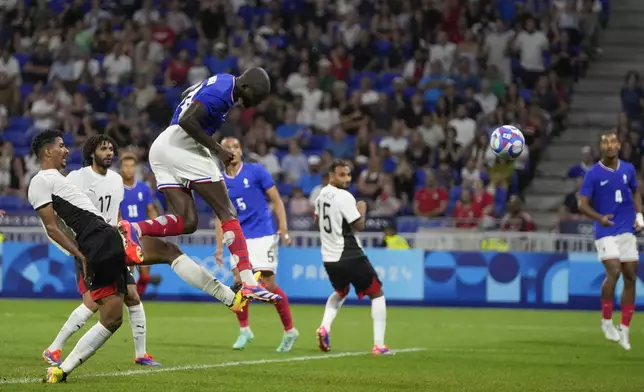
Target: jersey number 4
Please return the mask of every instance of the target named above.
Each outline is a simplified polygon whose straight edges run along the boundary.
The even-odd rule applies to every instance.
[[[321,210],[322,214],[322,227],[324,231],[325,232],[329,234],[332,232],[331,225],[331,220],[329,215],[327,209],[330,208],[330,204],[326,203],[323,203],[322,206]]]
[[[623,201],[622,194],[621,190],[616,190],[615,193],[615,202],[620,203]]]
[[[111,195],[107,195],[105,196],[101,196],[98,201],[99,201],[100,205],[100,212],[102,213],[108,210],[109,210],[111,202]]]
[[[179,115],[180,119],[186,109],[190,106],[193,101],[194,97],[204,86],[208,86],[216,82],[217,77],[216,75],[209,78],[206,82],[202,82],[187,94],[181,103],[179,107],[181,111]]]

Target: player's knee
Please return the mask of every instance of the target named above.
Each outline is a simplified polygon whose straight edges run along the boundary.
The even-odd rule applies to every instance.
[[[135,286],[128,286],[128,291],[126,296],[125,297],[124,302],[127,307],[135,306],[140,305],[141,301]]]
[[[376,292],[371,294],[368,294],[371,300],[384,296],[384,293],[381,289]]]
[[[100,317],[100,321],[103,326],[110,331],[114,332],[119,329],[122,324],[123,320],[122,309],[122,304],[118,310],[114,309],[102,309]]]
[[[177,245],[170,243],[165,243],[166,245],[166,249],[164,250],[164,254],[168,256],[167,257],[168,264],[170,264],[180,256],[184,253],[180,249]]]
[[[264,286],[267,290],[272,291],[274,290],[276,286],[275,277],[274,273],[271,271],[261,271],[261,276],[262,286]]]
[[[184,234],[191,234],[195,232],[196,232],[197,228],[198,221],[196,216],[193,216],[190,214],[187,215],[182,217],[183,218],[184,226],[184,231],[183,229]]]

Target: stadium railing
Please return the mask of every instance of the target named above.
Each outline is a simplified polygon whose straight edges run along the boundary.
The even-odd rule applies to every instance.
[[[568,252],[591,253],[596,252],[593,237],[586,235],[533,232],[526,233],[522,232],[488,231],[483,232],[444,228],[438,229],[422,229],[415,233],[400,233],[413,248],[437,251],[477,251],[518,252]],[[47,243],[48,239],[40,227],[0,227],[0,239],[5,242]],[[215,246],[215,232],[211,230],[200,230],[195,233],[170,239],[181,245],[202,245]],[[304,231],[295,231],[290,233],[293,240],[291,246],[305,248],[320,247],[320,240],[318,232]],[[380,247],[383,240],[383,234],[375,232],[365,232],[358,235],[364,247]],[[640,239],[638,244],[640,252],[644,252],[644,239]]]

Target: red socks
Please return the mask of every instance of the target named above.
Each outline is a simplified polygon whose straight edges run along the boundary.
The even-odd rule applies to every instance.
[[[232,241],[227,245],[231,254],[235,255],[238,259],[237,267],[240,272],[251,269],[245,237],[240,226],[238,219],[232,219],[222,223],[222,229],[226,238],[226,233],[228,232],[232,233]]]
[[[145,292],[149,283],[150,279],[150,275],[148,274],[141,274],[136,284],[137,292],[141,297]]]
[[[155,219],[137,222],[132,225],[137,228],[140,236],[162,237],[171,236],[178,236],[183,234],[184,226],[184,222],[181,216],[171,214],[159,216]]]
[[[279,303],[275,304],[276,309],[279,315],[283,325],[285,331],[289,331],[293,328],[293,324],[290,307],[288,301],[287,296],[279,286],[275,286],[273,293],[280,295],[283,299]]]
[[[243,307],[242,312],[236,313],[241,328],[245,328],[249,326],[249,303],[248,303]]]
[[[606,300],[602,299],[601,302],[602,313],[602,317],[604,320],[608,320],[612,319],[613,305],[613,300]]]
[[[280,287],[276,286],[273,292],[282,296],[283,300],[275,305],[275,307],[279,315],[283,325],[285,331],[289,331],[293,328],[293,324],[290,307],[287,298],[285,294]],[[249,326],[249,302],[243,308],[242,312],[236,313],[241,329]]]
[[[635,305],[634,304],[630,304],[628,305],[622,305],[621,307],[622,311],[622,315],[621,324],[627,327],[629,327],[635,309]]]

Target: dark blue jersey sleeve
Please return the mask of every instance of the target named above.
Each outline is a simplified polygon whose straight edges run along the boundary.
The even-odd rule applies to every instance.
[[[256,165],[256,173],[259,185],[265,193],[269,189],[275,186],[275,182],[269,172],[261,165]]]

